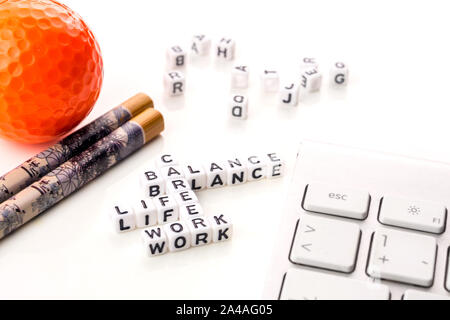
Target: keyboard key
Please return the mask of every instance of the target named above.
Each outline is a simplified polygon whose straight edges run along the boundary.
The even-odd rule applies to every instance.
[[[390,300],[390,294],[389,288],[385,285],[372,283],[368,281],[360,281],[337,276],[299,269],[290,269],[286,274],[280,298],[282,300]]]
[[[427,232],[439,234],[443,233],[445,229],[447,211],[445,206],[436,203],[423,201],[413,201],[406,199],[391,197],[384,197],[380,206],[380,214],[379,218],[381,223],[394,226],[417,230]]]
[[[446,296],[433,294],[419,291],[415,290],[407,290],[404,295],[403,300],[450,300],[450,296]]]
[[[303,205],[303,208],[307,211],[339,216],[361,220],[363,220],[367,218],[370,201],[370,196],[368,192],[356,189],[344,187],[315,183],[308,185]]]
[[[408,232],[389,230],[379,230],[374,233],[372,243],[371,250],[367,272],[371,277],[411,284],[419,286],[429,287],[433,284],[435,264],[437,248],[436,240],[432,237],[420,235]]]
[[[290,255],[290,260],[294,263],[348,273],[352,272],[355,268],[356,258],[360,240],[361,232],[359,226],[354,223],[340,221],[332,219],[313,216],[305,214],[300,220],[297,227],[295,238]]]

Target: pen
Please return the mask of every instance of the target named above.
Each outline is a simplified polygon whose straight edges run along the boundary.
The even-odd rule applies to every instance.
[[[164,120],[162,115],[154,109],[147,109],[123,125],[82,152],[55,169],[38,181],[23,190],[0,205],[0,240],[15,230],[82,187],[137,150],[161,133],[164,129]]]
[[[100,139],[106,136],[116,129],[147,108],[153,108],[153,103],[151,98],[144,94],[140,93],[131,98],[115,108],[109,111],[100,117],[84,127],[71,134],[46,150],[34,156],[28,160],[0,178],[0,203],[6,200],[62,164]]]

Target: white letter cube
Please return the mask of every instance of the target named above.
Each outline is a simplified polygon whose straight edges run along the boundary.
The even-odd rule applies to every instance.
[[[247,164],[248,174],[248,181],[255,181],[260,180],[265,178],[267,173],[267,166],[264,158],[257,156],[248,156],[246,164]]]
[[[171,154],[169,154],[165,153],[167,154],[162,154],[156,158],[155,163],[156,167],[160,169],[161,168],[169,166],[175,166],[179,164],[177,159]]]
[[[111,217],[116,232],[121,233],[127,232],[136,229],[136,218],[134,210],[131,206],[124,204],[117,204],[113,206]]]
[[[184,174],[181,166],[175,165],[173,166],[167,166],[160,169],[162,177],[167,180],[179,179],[184,178]],[[167,185],[166,188],[167,190]]]
[[[191,237],[189,229],[187,223],[183,221],[178,221],[180,222],[175,222],[168,224],[163,227],[168,239],[169,247],[169,251],[174,252],[184,250],[189,248],[191,244]]]
[[[226,161],[227,180],[227,184],[230,186],[234,185],[243,184],[247,182],[248,178],[248,171],[246,163],[246,161],[242,161],[242,160],[238,158],[234,158],[236,159]]]
[[[178,193],[182,191],[190,190],[190,187],[187,180],[183,178],[174,178],[176,179],[171,179],[166,182],[166,189],[168,194],[174,193]]]
[[[349,71],[348,67],[343,63],[341,62],[336,62],[332,67],[330,72],[330,76],[332,83],[333,84],[337,86],[343,86],[347,85],[348,81]]]
[[[158,221],[157,216],[157,211],[155,205],[151,199],[144,200],[140,200],[134,207],[134,211],[136,216],[136,224],[137,228],[147,228],[156,225]]]
[[[179,206],[173,195],[167,195],[154,198],[154,203],[157,211],[158,219],[158,224],[165,224],[170,222],[177,221],[179,217]]]
[[[216,47],[216,56],[221,59],[223,59],[229,61],[234,59],[235,51],[235,41],[231,39],[226,38],[222,38],[218,43]]]
[[[246,120],[248,117],[248,100],[246,96],[242,95],[233,95],[231,99],[230,105],[230,109],[231,117],[237,119]]]
[[[315,58],[308,57],[305,57],[301,58],[300,66],[300,70],[303,71],[306,69],[317,69],[319,68],[319,64],[317,62]]]
[[[266,160],[267,166],[267,173],[266,175],[268,179],[272,179],[282,177],[284,173],[285,164],[283,160],[275,153],[271,153],[267,154],[267,162]]]
[[[302,91],[307,92],[315,92],[320,90],[322,83],[322,76],[321,71],[320,73],[318,69],[308,69],[303,72],[301,78],[301,86],[304,90]]]
[[[174,194],[174,196],[177,202],[180,207],[186,205],[198,203],[198,199],[194,192],[191,190],[187,190]]]
[[[209,217],[210,224],[211,222],[212,232],[213,242],[215,243],[229,240],[232,236],[233,232],[233,226],[229,218],[224,216],[225,215],[217,215]]]
[[[204,216],[204,212],[203,209],[199,203],[192,203],[194,204],[189,204],[184,206],[180,206],[180,220],[188,220],[192,218],[197,217]]]
[[[207,55],[209,52],[211,44],[211,41],[207,36],[203,35],[197,35],[193,37],[191,45],[191,52],[196,55],[201,56]]]
[[[176,45],[169,48],[168,49],[166,55],[168,68],[172,69],[182,67],[184,67],[186,62],[186,52],[179,46]]]
[[[168,250],[168,243],[166,235],[162,227],[154,227],[148,229],[142,230],[141,236],[148,256],[151,257],[160,255],[165,254]]]
[[[140,174],[140,179],[141,185],[145,191],[145,197],[149,197],[151,198],[159,196],[165,194],[165,188],[166,184],[165,180],[161,174],[158,169],[148,169],[141,173]]]
[[[203,166],[196,164],[188,164],[184,166],[183,165],[183,170],[186,180],[187,180],[190,187],[193,191],[197,191],[202,190],[206,188],[206,173],[203,167]]]
[[[249,84],[249,73],[248,66],[236,66],[232,69],[231,76],[231,87],[235,89],[247,89]]]
[[[164,86],[166,93],[170,96],[177,96],[182,95],[184,94],[186,81],[185,77],[183,73],[179,71],[170,71],[164,75]]]
[[[277,71],[271,70],[264,70],[261,75],[261,84],[264,91],[270,93],[277,92],[279,91],[280,81],[279,74]]]
[[[208,218],[204,217],[197,217],[192,219],[187,222],[190,231],[191,237],[191,246],[194,247],[206,245],[212,242],[212,229],[211,224]]]
[[[218,188],[223,187],[227,185],[227,180],[226,165],[222,162],[209,162],[205,164],[205,169],[207,177],[207,188],[210,189]]]
[[[279,98],[282,105],[292,106],[296,106],[298,104],[299,92],[299,85],[296,83],[291,82],[281,87]]]

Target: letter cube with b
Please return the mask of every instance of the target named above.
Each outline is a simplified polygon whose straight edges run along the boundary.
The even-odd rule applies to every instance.
[[[195,55],[200,56],[204,56],[208,54],[210,50],[211,45],[211,41],[207,36],[203,35],[197,35],[192,38],[191,47],[191,52]]]
[[[233,232],[233,226],[229,218],[224,216],[225,215],[215,215],[208,218],[212,228],[212,239],[214,243],[221,242],[229,240],[232,236]]]
[[[168,250],[168,242],[167,237],[162,227],[154,227],[142,231],[141,236],[148,256],[151,257],[160,255],[165,254]]]
[[[242,95],[233,95],[230,103],[231,117],[236,119],[245,120],[248,118],[248,99],[246,96]]]
[[[322,75],[317,68],[312,68],[312,69],[308,69],[303,72],[301,78],[301,88],[302,86],[304,92],[306,93],[319,91],[321,87],[322,83]]]
[[[153,169],[148,169],[140,173],[140,179],[141,185],[145,191],[145,197],[149,197],[151,198],[159,196],[165,194],[166,183],[164,178],[161,174],[159,170]]]
[[[188,249],[191,245],[191,237],[189,229],[187,223],[182,221],[178,221],[180,222],[175,222],[168,224],[163,227],[168,239],[169,247],[169,251],[174,252],[183,250]]]
[[[170,96],[179,96],[184,94],[186,81],[185,77],[183,73],[179,71],[171,71],[167,73],[166,73],[164,77],[164,85],[166,93]]]
[[[340,62],[336,62],[332,67],[330,73],[330,77],[333,85],[340,86],[346,86],[348,82],[349,69],[348,68],[344,63]]]
[[[281,87],[279,97],[281,106],[282,105],[293,106],[295,106],[298,104],[299,91],[299,86],[297,83],[291,82]]]
[[[247,89],[249,84],[249,73],[248,66],[239,65],[241,66],[236,66],[232,69],[231,76],[232,77],[231,82],[231,87],[234,89]]]
[[[232,39],[227,38],[223,38],[217,43],[216,50],[216,56],[221,59],[229,61],[234,59],[235,51],[235,41]]]
[[[184,67],[186,62],[186,53],[181,47],[176,45],[169,48],[166,53],[168,68],[171,69],[177,68]]]

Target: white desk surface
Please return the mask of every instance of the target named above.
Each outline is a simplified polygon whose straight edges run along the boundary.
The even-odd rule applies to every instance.
[[[287,186],[299,140],[310,139],[361,147],[450,162],[450,99],[449,94],[450,48],[447,40],[450,27],[445,1],[440,8],[425,1],[378,1],[371,4],[359,1],[267,1],[249,2],[109,0],[65,0],[66,4],[82,15],[95,33],[103,51],[105,70],[103,90],[95,108],[84,123],[90,121],[127,98],[140,91],[149,93],[166,118],[166,129],[162,136],[98,179],[0,243],[0,272],[3,276],[0,298],[132,298],[154,299],[184,298],[223,299],[260,298]],[[114,233],[103,210],[108,201],[132,193],[136,172],[162,151],[173,152],[183,159],[218,159],[238,153],[261,151],[277,151],[287,160],[286,178],[274,181],[263,181],[232,188],[205,191],[198,195],[208,214],[223,213],[232,216],[236,234],[231,242],[194,249],[153,259],[147,258],[142,251],[139,230],[121,236]],[[233,37],[237,43],[237,60],[251,67],[250,114],[247,122],[234,122],[227,118],[227,105],[230,93],[230,64],[218,64],[212,59],[191,61],[186,69],[188,86],[185,98],[169,99],[163,97],[162,86],[166,46],[173,44],[187,45],[194,33],[205,33],[216,39],[223,36]],[[280,107],[276,102],[276,95],[262,95],[257,75],[265,67],[279,68],[284,79],[296,73],[301,55],[318,57],[326,77],[322,92],[311,96],[295,108]],[[6,172],[46,146],[26,146],[0,141],[0,172]],[[351,81],[343,93],[328,87],[328,67],[335,60],[343,60],[351,67]]]

